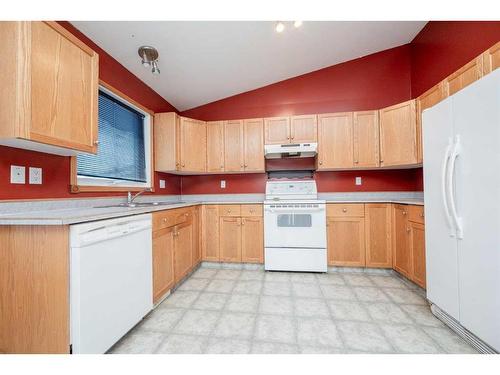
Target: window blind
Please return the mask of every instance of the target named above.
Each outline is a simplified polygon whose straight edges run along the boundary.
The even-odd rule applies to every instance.
[[[146,182],[146,167],[144,137],[144,115],[100,90],[98,101],[98,119],[99,143],[97,155],[81,154],[77,155],[77,173],[81,176],[94,177],[142,182]]]

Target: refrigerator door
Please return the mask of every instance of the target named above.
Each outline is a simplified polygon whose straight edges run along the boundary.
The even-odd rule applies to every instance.
[[[500,68],[453,96],[453,117],[455,133],[459,138],[460,144],[454,173],[457,221],[462,227],[462,233],[458,240],[460,307],[460,322],[466,328],[498,351],[500,351],[500,169]]]
[[[423,147],[425,208],[426,270],[427,298],[457,320],[459,319],[458,263],[457,254],[457,242],[453,225],[446,188],[447,184],[448,169],[452,149],[453,131],[452,102],[449,98],[423,112]]]

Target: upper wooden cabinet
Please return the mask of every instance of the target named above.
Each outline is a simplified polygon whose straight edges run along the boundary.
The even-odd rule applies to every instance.
[[[318,115],[318,154],[317,158],[318,170],[333,169],[340,169],[351,168],[353,165],[353,112],[346,112],[344,113],[335,113]]]
[[[72,34],[55,22],[0,22],[0,40],[5,50],[9,51],[0,61],[0,83],[2,87],[0,94],[0,144],[62,154],[70,154],[74,151],[96,153],[98,136],[98,55]],[[27,140],[55,147],[41,148]]]
[[[264,142],[263,119],[247,119],[245,120],[224,121],[224,134],[225,144],[224,148],[225,160],[225,172],[262,172],[265,170],[264,157]]]
[[[380,158],[379,151],[379,124],[378,111],[364,111],[360,112],[354,112],[353,117],[353,137],[354,167],[361,168],[367,168],[378,167]]]
[[[224,156],[224,125],[223,121],[208,121],[207,124],[207,172],[223,172],[225,167]]]
[[[483,54],[483,74],[487,74],[500,67],[500,42],[499,42],[485,52]]]
[[[264,119],[265,133],[265,144],[283,144],[290,143],[290,117],[273,117]]]
[[[390,166],[413,165],[417,163],[416,126],[416,115],[415,100],[412,100],[379,110],[380,126],[380,166],[385,167]]]
[[[290,139],[291,143],[313,143],[317,142],[317,115],[301,115],[297,116],[292,116],[290,119]]]
[[[483,56],[481,55],[468,63],[450,75],[442,82],[446,96],[450,96],[454,94],[460,90],[474,82],[483,76]]]
[[[207,126],[206,122],[187,118],[179,116],[175,113],[172,112],[168,113],[156,113],[154,120],[154,142],[155,170],[162,172],[187,173],[205,173],[207,166]]]
[[[243,120],[224,121],[224,144],[225,172],[236,172],[244,170],[244,154],[243,147],[244,141],[243,139],[244,135]]]

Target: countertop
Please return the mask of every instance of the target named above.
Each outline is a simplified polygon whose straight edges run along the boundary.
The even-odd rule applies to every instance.
[[[0,225],[67,225],[141,214],[164,210],[186,207],[201,204],[261,204],[264,199],[264,194],[219,194],[217,195],[166,196],[151,196],[145,197],[139,202],[158,201],[162,203],[156,206],[120,207],[116,205],[123,202],[123,198],[94,199],[80,200],[65,200],[22,202],[8,202],[0,203]],[[376,192],[374,193],[320,193],[318,199],[324,200],[328,203],[395,203],[417,205],[424,205],[422,193],[390,192]]]

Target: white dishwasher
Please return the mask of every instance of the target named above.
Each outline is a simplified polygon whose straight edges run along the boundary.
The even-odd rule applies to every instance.
[[[70,228],[70,333],[73,353],[104,353],[147,314],[153,308],[152,293],[152,222],[150,214],[146,214],[73,225]]]

